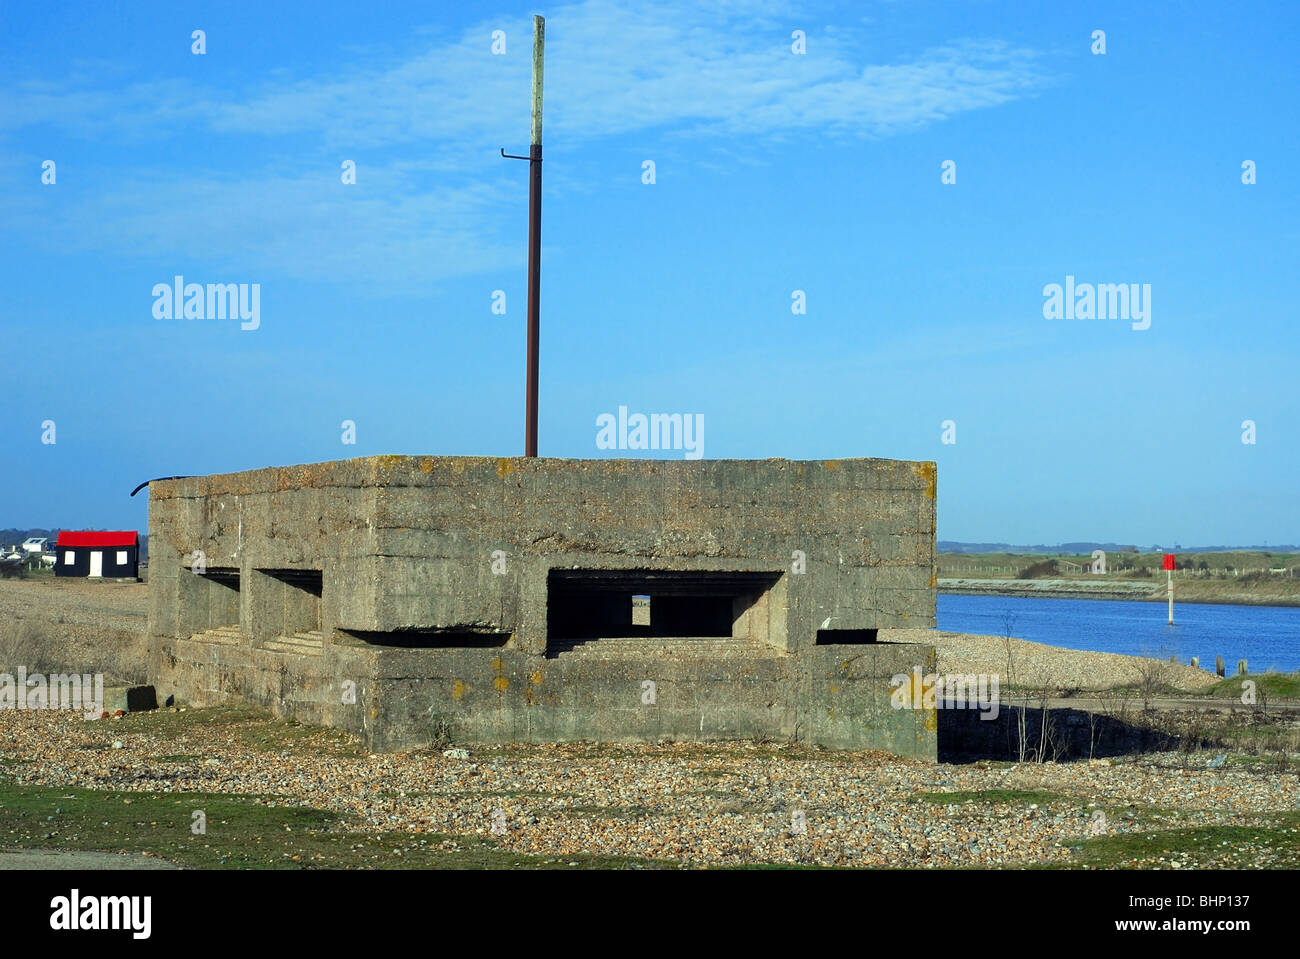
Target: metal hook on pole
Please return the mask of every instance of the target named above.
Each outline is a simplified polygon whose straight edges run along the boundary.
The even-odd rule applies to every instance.
[[[525,160],[529,160],[534,159],[528,156],[523,156],[507,154],[504,152],[504,148],[500,148],[501,156],[505,158],[511,158]]]

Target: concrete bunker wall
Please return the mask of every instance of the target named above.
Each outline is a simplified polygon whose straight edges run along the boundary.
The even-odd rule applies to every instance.
[[[152,666],[159,684],[197,702],[245,699],[298,718],[350,729],[379,750],[425,745],[441,729],[467,741],[797,738],[845,748],[873,747],[934,758],[934,736],[926,718],[890,710],[888,676],[909,672],[923,647],[826,644],[838,637],[866,637],[879,628],[934,625],[934,466],[889,460],[793,461],[674,461],[376,457],[154,483],[150,501]],[[637,626],[631,620],[631,596],[649,594],[651,623]],[[208,572],[191,571],[198,550]],[[351,682],[356,702],[343,701]]]

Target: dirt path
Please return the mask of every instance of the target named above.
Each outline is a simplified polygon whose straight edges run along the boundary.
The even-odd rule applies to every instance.
[[[181,868],[177,864],[151,857],[91,851],[9,848],[0,850],[0,871],[9,870],[164,870]]]

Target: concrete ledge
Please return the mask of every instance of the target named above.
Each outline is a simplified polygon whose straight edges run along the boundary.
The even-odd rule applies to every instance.
[[[308,657],[263,649],[218,647],[190,640],[163,645],[162,658],[171,662],[159,678],[163,690],[198,706],[240,700],[259,704],[284,717],[346,729],[360,736],[373,751],[399,751],[426,747],[444,738],[464,744],[584,741],[604,742],[768,740],[807,742],[835,749],[880,749],[919,759],[937,760],[937,727],[934,711],[897,711],[890,706],[891,677],[934,662],[933,646],[822,646],[795,657],[765,651],[631,656],[626,651],[566,653],[551,659],[510,649],[371,650],[329,646],[325,655]]]

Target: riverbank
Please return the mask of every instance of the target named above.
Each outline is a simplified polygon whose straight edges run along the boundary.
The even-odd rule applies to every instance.
[[[1165,581],[1141,581],[1117,579],[1064,579],[963,578],[938,578],[939,593],[955,595],[995,595],[1046,598],[1125,600],[1163,603],[1167,601]],[[1272,582],[1253,579],[1249,582],[1227,580],[1186,578],[1175,580],[1175,601],[1221,605],[1272,606],[1300,607],[1300,581],[1280,578]]]
[[[1134,687],[1153,682],[1156,686],[1190,692],[1213,685],[1219,678],[1211,671],[1144,657],[1102,652],[1075,650],[1017,638],[923,629],[889,629],[880,631],[879,639],[884,642],[931,644],[936,648],[938,674],[996,674],[1005,688],[1015,688],[1095,691]]]

